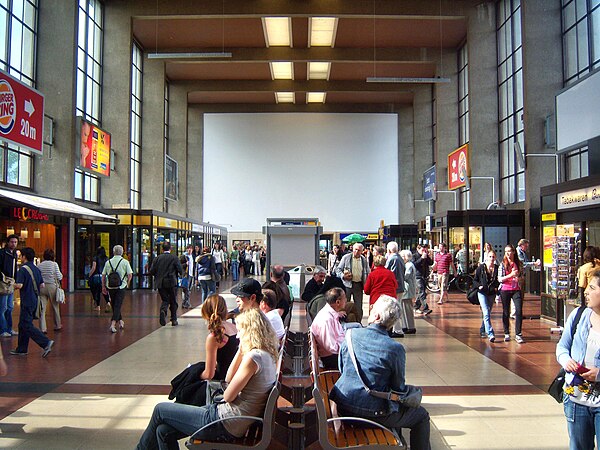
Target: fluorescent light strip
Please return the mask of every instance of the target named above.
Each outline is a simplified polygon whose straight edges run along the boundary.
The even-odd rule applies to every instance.
[[[334,39],[337,28],[338,19],[334,17],[309,17],[310,41],[310,46],[326,46],[333,47]]]
[[[278,79],[293,80],[293,62],[270,62],[271,73],[274,80]]]
[[[433,78],[419,77],[368,77],[365,82],[374,83],[449,83],[451,80],[448,78],[431,77]]]
[[[330,75],[331,63],[329,62],[308,62],[308,79],[319,79],[328,80]]]
[[[194,53],[149,53],[148,56],[149,59],[181,59],[185,58],[189,59],[208,58],[232,58],[232,52],[196,52]]]
[[[295,97],[294,92],[275,92],[276,99],[277,103],[295,103]]]
[[[265,32],[266,43],[267,47],[276,46],[291,46],[291,18],[287,17],[263,17],[263,25]]]
[[[325,96],[326,96],[325,92],[308,92],[307,95],[307,103],[325,103]]]

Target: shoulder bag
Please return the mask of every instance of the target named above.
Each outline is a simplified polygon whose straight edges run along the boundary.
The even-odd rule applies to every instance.
[[[379,398],[399,403],[406,407],[413,408],[417,408],[420,406],[422,398],[422,387],[405,384],[406,392],[396,392],[392,390],[388,392],[384,392],[372,390],[365,384],[358,368],[352,343],[351,334],[352,329],[347,329],[345,338],[349,353],[355,370],[364,388],[369,395]]]
[[[31,268],[26,265],[23,265],[23,268],[27,270],[31,278],[33,288],[36,295],[37,301],[37,305],[34,311],[33,315],[33,319],[39,319],[42,314],[42,303],[40,299],[39,298],[39,294],[38,287],[36,282],[32,271]]]
[[[55,276],[56,288],[56,295],[55,299],[57,303],[64,304],[66,300],[64,290],[62,289],[60,280],[57,279],[59,278]]]
[[[563,403],[563,389],[565,381],[566,371],[562,366],[558,373],[548,389],[548,393],[559,403]],[[573,340],[579,322],[584,310],[586,309],[586,306],[580,306],[576,314],[571,331],[571,340]]]
[[[0,272],[0,295],[9,295],[14,293],[14,289],[15,279],[11,277],[7,276],[2,272]],[[13,258],[13,275],[15,268],[16,260]]]

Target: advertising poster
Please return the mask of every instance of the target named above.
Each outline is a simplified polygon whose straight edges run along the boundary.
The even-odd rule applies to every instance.
[[[80,135],[80,168],[102,175],[110,177],[110,153],[111,135],[105,131],[86,121],[81,120]]]
[[[436,167],[435,165],[424,172],[423,177],[423,200],[428,201],[432,200],[436,200]]]
[[[167,200],[176,201],[178,200],[178,163],[172,158],[167,155],[165,157],[165,197]]]
[[[451,190],[466,186],[466,178],[469,172],[468,159],[468,143],[448,155],[448,188]]]

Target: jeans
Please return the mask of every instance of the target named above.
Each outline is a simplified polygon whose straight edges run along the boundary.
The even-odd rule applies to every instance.
[[[200,280],[201,287],[202,291],[202,304],[206,299],[207,297],[211,295],[216,293],[216,289],[215,282],[212,280]]]
[[[14,296],[14,294],[9,294],[5,295],[0,295],[0,333],[8,332],[10,333],[12,329],[12,307],[10,313],[11,321],[10,328],[7,320],[9,305],[9,298]]]
[[[178,450],[179,446],[177,440],[193,434],[202,427],[218,419],[217,405],[213,404],[202,407],[193,406],[179,403],[163,402],[156,405],[149,423],[136,446],[136,450]],[[197,437],[204,440],[217,441],[232,441],[233,437],[224,427],[221,422],[214,425]]]
[[[520,290],[514,291],[507,291],[501,290],[500,292],[503,310],[502,321],[503,319],[504,334],[510,334],[510,323],[509,319],[510,309],[510,300],[513,300],[515,305],[516,311],[515,330],[515,334],[519,336],[522,334],[522,295]]]
[[[122,320],[121,312],[121,308],[123,303],[125,293],[125,289],[119,289],[108,289],[109,296],[112,304],[112,316],[111,320],[117,322]]]
[[[33,317],[36,307],[37,306],[30,306],[22,304],[21,305],[18,329],[19,333],[18,338],[18,343],[16,351],[24,353],[28,352],[28,347],[30,338],[39,346],[43,349],[46,348],[50,340],[37,328],[33,324]]]
[[[494,304],[495,294],[487,295],[478,291],[478,297],[482,313],[482,324],[480,328],[480,333],[482,334],[485,332],[490,338],[494,336],[494,331],[491,322],[490,318],[493,305]]]
[[[102,288],[101,275],[98,274],[91,277],[89,283],[90,289],[94,302],[95,306],[99,307],[101,300]],[[110,297],[107,295],[103,295],[106,303],[110,303]]]
[[[232,274],[234,283],[235,282],[238,281],[239,273],[239,262],[236,260],[232,260],[231,263],[230,270]]]
[[[415,309],[421,309],[425,311],[429,309],[427,303],[426,281],[427,280],[421,277],[416,277],[417,285],[417,292],[418,292],[415,304]]]
[[[401,407],[399,411],[385,416],[366,417],[388,428],[395,429],[399,434],[402,428],[410,428],[410,448],[418,450],[430,450],[430,420],[428,412],[421,406],[417,408],[405,408]],[[338,404],[338,416],[352,416],[353,414],[345,412],[343,406]]]
[[[594,450],[594,438],[600,443],[600,407],[595,408],[577,404],[569,400],[565,394],[564,407],[564,412],[567,422],[567,426],[570,439],[570,450]]]

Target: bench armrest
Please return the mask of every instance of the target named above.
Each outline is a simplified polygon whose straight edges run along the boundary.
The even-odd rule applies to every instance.
[[[241,419],[252,420],[258,422],[263,423],[263,418],[252,416],[245,416],[235,416],[223,418],[217,420],[209,423],[197,430],[194,434],[190,436],[190,440],[197,439],[196,435],[201,432],[210,427],[218,423],[221,423],[232,420],[237,420]]]
[[[344,421],[351,422],[349,421],[356,422],[360,422],[367,425],[389,432],[393,435],[399,444],[403,443],[398,436],[396,432],[378,423],[368,419],[349,416],[344,417],[336,417],[327,419],[327,424],[335,422],[346,422]]]

